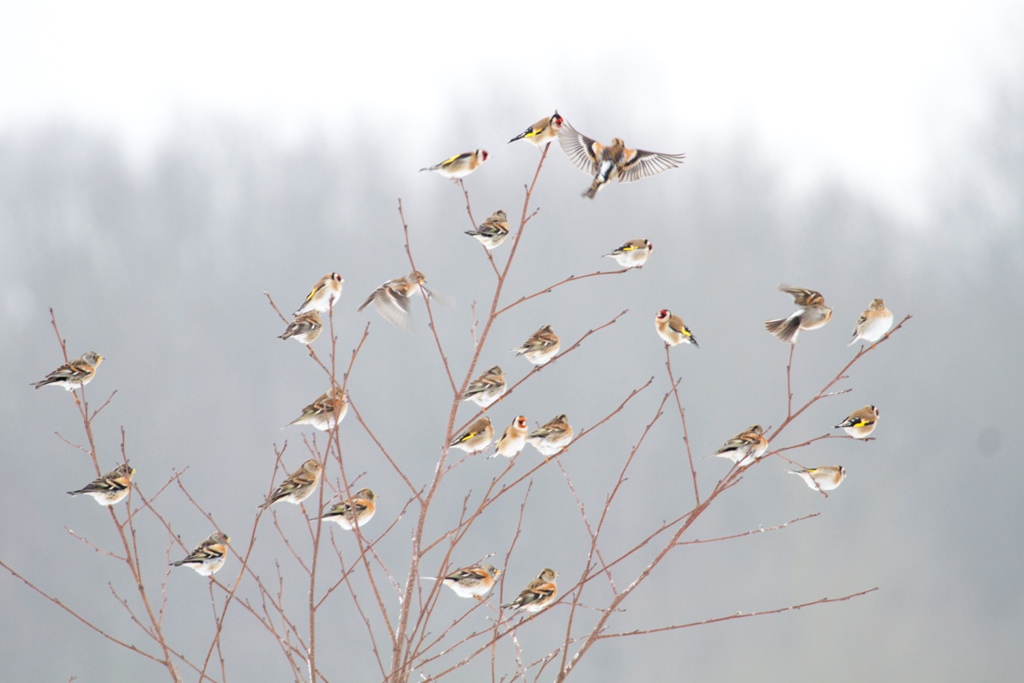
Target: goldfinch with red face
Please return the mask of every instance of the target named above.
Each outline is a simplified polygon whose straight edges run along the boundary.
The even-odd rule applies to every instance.
[[[562,116],[556,111],[552,116],[541,119],[529,127],[523,132],[511,139],[509,143],[524,139],[536,146],[540,147],[544,147],[557,137],[563,126],[564,120]]]
[[[493,458],[499,455],[509,458],[514,457],[519,454],[526,445],[528,433],[528,423],[525,416],[520,415],[514,419],[512,423],[505,430],[496,445],[496,451],[488,458]]]
[[[502,210],[498,210],[490,216],[475,230],[465,231],[465,234],[469,235],[475,238],[488,250],[492,250],[504,242],[509,234],[509,226],[506,213]]]
[[[787,470],[788,473],[800,476],[811,489],[823,491],[830,491],[836,489],[844,479],[846,474],[845,468],[841,466],[825,466],[821,467],[800,470]]]
[[[184,559],[171,563],[170,566],[189,566],[202,576],[211,576],[223,566],[226,560],[227,544],[231,541],[228,536],[220,532],[215,532],[190,552]]]
[[[530,581],[520,594],[512,602],[502,606],[503,608],[523,610],[532,614],[538,613],[550,605],[557,598],[557,586],[555,582],[558,573],[549,568],[544,568],[536,579]]]
[[[826,306],[823,296],[817,291],[801,288],[795,288],[779,287],[780,290],[793,296],[795,304],[802,307],[787,318],[767,321],[763,324],[768,332],[782,341],[792,344],[796,344],[799,331],[818,329],[828,323],[832,314],[832,309]]]
[[[97,478],[81,489],[74,491],[67,491],[68,495],[74,496],[83,494],[92,496],[101,506],[111,506],[123,500],[128,494],[131,487],[131,483],[136,470],[126,464],[121,464],[116,469]]]
[[[350,531],[367,523],[375,515],[375,502],[376,496],[370,488],[363,488],[349,498],[335,504],[322,514],[321,520],[337,523],[342,529]]]
[[[614,258],[622,268],[641,268],[653,251],[653,245],[648,239],[636,239],[627,241],[622,245],[604,256]]]
[[[341,295],[344,278],[337,273],[332,272],[324,276],[316,282],[302,304],[292,315],[296,316],[311,311],[316,311],[322,313],[328,312]]]
[[[488,159],[489,153],[485,150],[477,150],[453,156],[433,166],[419,169],[422,171],[435,171],[444,177],[456,180],[462,178],[476,170],[482,163]]]
[[[553,331],[551,325],[545,325],[527,339],[521,347],[512,350],[518,355],[524,356],[531,364],[541,366],[553,359],[560,349],[560,341],[558,337]]]
[[[85,386],[92,381],[98,366],[105,358],[95,352],[90,351],[77,359],[73,360],[51,372],[43,379],[33,384],[36,389],[49,385],[61,387],[68,391]]]
[[[658,334],[668,346],[674,346],[683,343],[691,344],[699,348],[699,345],[692,333],[679,316],[673,314],[667,309],[663,309],[658,312],[655,319],[656,329]]]
[[[893,323],[893,313],[886,307],[883,299],[876,297],[862,314],[855,327],[852,339],[848,345],[852,345],[859,340],[863,340],[873,344],[877,342],[889,331]]]
[[[459,569],[449,574],[443,578],[442,583],[450,588],[460,597],[482,600],[485,595],[491,591],[501,571],[492,565],[488,564],[481,564]]]
[[[880,412],[874,405],[867,405],[855,411],[839,424],[834,427],[837,429],[843,429],[849,436],[860,439],[867,438],[875,429]]]
[[[633,182],[679,166],[683,161],[685,154],[666,154],[627,148],[621,138],[613,138],[611,144],[606,146],[576,131],[567,121],[558,136],[561,147],[572,163],[583,172],[594,177],[591,187],[581,195],[593,199],[601,188],[610,181],[618,179],[620,183]]]
[[[261,507],[266,508],[278,502],[283,501],[298,505],[314,492],[320,481],[322,473],[322,465],[315,459],[309,459],[302,464],[300,468],[293,472],[275,489],[267,500]]]

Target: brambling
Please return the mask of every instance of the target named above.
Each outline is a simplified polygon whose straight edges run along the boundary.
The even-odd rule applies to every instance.
[[[95,479],[81,489],[74,491],[67,491],[68,495],[74,495],[86,494],[92,496],[101,506],[111,506],[123,500],[128,494],[131,487],[131,483],[136,470],[126,464],[122,464],[113,470]]]
[[[44,379],[33,384],[36,389],[48,385],[53,385],[61,387],[68,391],[84,386],[92,381],[98,366],[105,358],[95,352],[89,351],[79,358],[71,361],[61,366],[47,375]]]
[[[336,522],[343,530],[352,530],[369,522],[375,513],[375,502],[376,496],[370,488],[363,488],[352,496],[335,504],[322,514],[321,520]]]
[[[653,245],[648,239],[634,239],[626,242],[619,247],[604,256],[614,258],[622,268],[641,268],[653,251]]]
[[[308,459],[296,470],[289,475],[272,493],[265,503],[260,506],[265,509],[278,502],[283,501],[295,504],[299,504],[307,498],[314,492],[320,481],[322,473],[322,465],[315,459]]]
[[[309,425],[321,431],[329,431],[337,426],[347,414],[349,401],[348,394],[339,387],[333,389],[321,395],[304,408],[300,416],[285,426],[302,425]]]
[[[489,564],[481,564],[459,569],[449,574],[442,579],[442,583],[452,589],[460,598],[475,598],[481,601],[485,595],[490,592],[501,573],[499,569]]]
[[[822,466],[824,467],[811,468],[800,470],[787,470],[788,473],[800,476],[811,489],[823,491],[830,491],[836,489],[843,480],[846,474],[845,468],[841,466]]]
[[[345,279],[337,273],[332,272],[324,276],[316,282],[302,304],[292,315],[296,316],[311,311],[316,311],[322,313],[327,313],[342,294],[342,286]]]
[[[498,210],[482,222],[476,230],[465,231],[465,234],[472,236],[478,240],[486,249],[492,250],[504,242],[509,234],[509,226],[506,213],[502,210]]]
[[[880,411],[874,405],[867,405],[855,411],[839,424],[834,427],[837,429],[843,429],[849,436],[860,439],[867,438],[874,430],[877,425],[877,421],[880,415]]]
[[[556,454],[571,443],[573,436],[573,430],[569,423],[565,414],[559,414],[547,423],[529,434],[527,441],[543,455],[545,459]]]
[[[203,541],[182,560],[170,563],[170,566],[177,566],[188,565],[202,576],[211,576],[223,566],[226,560],[227,546],[231,539],[225,534],[220,532],[215,532]]]
[[[489,417],[483,416],[471,424],[464,432],[457,436],[451,441],[450,446],[456,448],[463,450],[468,453],[475,453],[484,449],[488,446],[493,438],[494,430]]]
[[[504,374],[499,366],[494,366],[471,382],[460,398],[461,401],[469,400],[474,402],[485,409],[499,399],[506,391],[507,387]]]
[[[556,111],[552,116],[541,119],[530,126],[523,132],[511,139],[509,143],[524,139],[536,146],[541,147],[545,146],[557,137],[564,124],[564,118]]]
[[[488,159],[489,153],[485,150],[477,150],[453,156],[433,166],[419,169],[422,171],[435,171],[447,178],[458,180],[475,171],[482,163]]]
[[[533,365],[541,366],[553,359],[560,349],[560,341],[558,337],[553,331],[551,325],[545,325],[539,329],[525,341],[522,346],[512,350],[518,355],[522,355]]]
[[[656,328],[658,334],[668,346],[674,346],[683,343],[691,344],[699,348],[699,345],[690,330],[679,316],[672,314],[670,310],[666,309],[662,309],[658,313],[655,320]]]
[[[829,322],[832,314],[832,309],[826,306],[823,296],[817,291],[800,288],[788,288],[781,285],[780,290],[793,296],[795,303],[802,308],[792,314],[788,318],[766,321],[764,324],[767,331],[782,341],[791,344],[796,344],[799,331],[816,329],[822,327]]]
[[[496,451],[488,458],[493,458],[501,455],[507,458],[512,458],[519,454],[526,444],[528,432],[528,424],[525,416],[518,416],[513,421],[506,429],[497,442],[496,447]]]
[[[291,338],[307,346],[316,339],[322,331],[322,322],[320,314],[316,310],[312,310],[295,316],[292,322],[288,324],[283,334],[278,337],[279,339],[286,340]]]
[[[718,450],[709,457],[715,456],[724,458],[736,463],[741,467],[747,467],[761,457],[769,445],[763,434],[763,428],[759,425],[755,424],[730,439]]]
[[[893,323],[893,313],[886,307],[883,298],[876,298],[870,303],[868,308],[861,315],[855,327],[851,342],[847,345],[852,345],[860,339],[873,344],[880,340],[889,330]]]
[[[414,271],[405,277],[400,277],[386,282],[376,289],[363,303],[358,309],[359,313],[372,303],[378,312],[388,321],[397,327],[408,330],[411,326],[410,298],[422,290],[425,296],[430,296],[430,292],[425,285],[425,277],[420,271]]]
[[[685,154],[666,154],[627,148],[621,138],[613,138],[611,144],[606,146],[576,131],[567,121],[558,136],[561,147],[570,160],[579,170],[594,177],[592,184],[582,195],[592,199],[603,186],[614,179],[618,179],[620,183],[633,182],[679,166],[683,161]]]
[[[512,602],[502,606],[504,608],[521,609],[533,614],[540,612],[551,604],[557,596],[557,587],[555,581],[558,573],[549,568],[544,568],[536,579],[530,581],[520,594]]]

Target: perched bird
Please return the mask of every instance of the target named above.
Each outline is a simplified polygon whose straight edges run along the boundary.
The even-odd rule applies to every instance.
[[[361,312],[372,303],[378,312],[388,321],[394,325],[406,330],[410,329],[411,325],[410,298],[422,290],[427,297],[432,293],[425,286],[426,278],[420,271],[414,271],[405,277],[400,277],[386,282],[376,289],[363,303],[357,310]]]
[[[450,446],[456,448],[463,450],[468,453],[474,453],[485,449],[490,443],[493,438],[494,430],[491,421],[488,417],[484,416],[474,422],[462,433],[457,436],[451,441]]]
[[[321,278],[314,285],[302,304],[292,315],[296,316],[311,311],[317,311],[323,313],[328,312],[341,295],[344,278],[337,273],[331,272]]]
[[[485,409],[499,399],[506,391],[507,387],[504,374],[499,366],[494,366],[488,370],[470,383],[460,400],[471,400]]]
[[[293,472],[275,489],[267,500],[261,507],[266,508],[278,502],[283,501],[295,504],[299,504],[307,498],[314,492],[320,481],[322,473],[322,465],[315,459],[309,459]]]
[[[833,490],[839,486],[846,474],[845,468],[841,466],[825,466],[821,467],[800,470],[787,470],[788,473],[800,476],[811,489],[823,491],[828,491]]]
[[[673,346],[683,343],[691,344],[699,348],[699,345],[692,333],[679,316],[673,314],[667,309],[662,309],[657,313],[655,323],[657,332],[659,335],[668,346]]]
[[[476,170],[483,162],[487,160],[489,155],[487,151],[478,149],[471,152],[467,152],[453,156],[433,166],[419,169],[422,171],[435,171],[447,178],[455,180],[460,179]]]
[[[874,405],[867,405],[855,411],[839,424],[834,427],[837,429],[843,429],[849,436],[861,439],[867,438],[874,430],[877,425],[877,421],[880,415],[880,411]]]
[[[860,317],[855,327],[851,342],[847,345],[852,345],[860,339],[873,344],[881,339],[889,330],[893,323],[893,313],[886,307],[883,298],[875,298]]]
[[[91,495],[101,506],[111,506],[123,500],[127,495],[131,487],[131,483],[136,470],[126,464],[121,464],[112,471],[98,477],[81,489],[67,492],[71,496],[83,494]]]
[[[223,566],[226,560],[227,546],[231,539],[225,534],[220,532],[215,532],[203,541],[182,560],[170,563],[170,566],[177,566],[188,565],[201,575],[206,576],[211,576]]]
[[[556,111],[552,116],[543,118],[530,126],[523,132],[511,139],[509,143],[514,142],[521,139],[525,139],[536,146],[541,147],[545,146],[557,137],[562,128],[564,123],[564,118]]]
[[[293,339],[307,346],[316,339],[320,334],[322,330],[322,323],[320,314],[316,310],[311,310],[295,316],[292,322],[288,324],[283,334],[278,337],[283,340]]]
[[[742,467],[747,467],[761,457],[767,449],[768,443],[763,434],[763,428],[759,425],[755,424],[730,439],[718,450],[709,457],[715,456],[725,458]]]
[[[539,329],[525,341],[522,346],[512,350],[518,355],[522,355],[533,365],[541,366],[553,359],[560,349],[560,341],[558,337],[553,331],[551,325],[545,325]]]
[[[492,588],[501,571],[492,565],[488,564],[481,564],[459,569],[449,574],[442,579],[442,583],[452,589],[459,597],[466,598],[472,597],[481,600]]]
[[[569,423],[565,414],[559,414],[543,426],[531,432],[527,438],[527,442],[537,449],[546,459],[556,454],[571,443],[573,436],[573,430]]]
[[[321,520],[336,522],[343,530],[352,530],[367,523],[375,515],[375,502],[376,496],[370,488],[363,488],[352,496],[340,502],[335,504],[322,514]]]
[[[48,385],[53,385],[61,387],[68,391],[81,387],[91,382],[98,366],[105,358],[91,350],[79,358],[71,361],[61,366],[47,375],[44,379],[33,384],[36,389]]]
[[[606,146],[576,131],[567,121],[558,136],[561,147],[572,163],[583,172],[594,177],[592,184],[583,196],[593,199],[598,191],[607,183],[617,178],[620,183],[627,183],[658,174],[682,164],[685,154],[666,154],[627,148],[621,138],[613,138],[611,144]]]
[[[502,606],[503,608],[522,609],[532,614],[542,611],[554,601],[557,595],[557,587],[555,581],[558,573],[549,568],[544,568],[536,579],[530,581],[520,594],[512,602]]]
[[[499,439],[496,445],[496,451],[488,458],[493,458],[501,455],[507,458],[512,458],[519,454],[526,444],[528,433],[528,424],[525,416],[520,415],[514,419],[510,426],[506,428],[503,434]]]
[[[799,331],[817,329],[829,322],[832,314],[832,309],[826,306],[823,297],[820,293],[813,290],[780,286],[780,290],[793,296],[795,303],[802,308],[792,314],[788,318],[766,321],[764,324],[767,331],[782,341],[792,344],[796,344]]]
[[[472,236],[478,240],[486,249],[492,250],[504,242],[509,234],[509,226],[506,213],[502,210],[498,210],[482,222],[476,230],[465,231],[465,234]]]
[[[347,413],[349,400],[348,393],[343,391],[340,387],[336,387],[321,395],[303,409],[302,414],[286,426],[299,425],[309,425],[322,431],[329,431],[342,421]]]
[[[653,251],[653,245],[648,239],[634,239],[626,242],[619,247],[604,256],[614,258],[621,267],[626,268],[642,267],[650,255]]]

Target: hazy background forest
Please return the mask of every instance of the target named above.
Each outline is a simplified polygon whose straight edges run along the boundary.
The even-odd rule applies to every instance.
[[[807,117],[808,139],[787,156],[800,122],[774,136],[754,103],[714,122],[711,108],[689,109],[673,79],[736,65],[668,59],[661,50],[590,68],[579,58],[535,80],[515,64],[516,37],[505,32],[469,41],[470,19],[459,18],[451,35],[480,52],[495,40],[510,54],[464,65],[422,45],[424,64],[393,66],[373,82],[342,67],[287,60],[252,97],[219,94],[217,82],[172,81],[166,107],[153,114],[164,90],[125,78],[111,81],[141,92],[114,116],[74,92],[0,107],[0,472],[11,490],[0,501],[0,557],[129,643],[139,638],[107,588],[131,584],[123,569],[67,534],[67,527],[104,547],[114,538],[107,515],[89,501],[63,495],[92,478],[86,458],[53,435],[81,441],[81,424],[65,392],[29,387],[61,362],[46,309],[52,306],[73,357],[92,349],[108,358],[87,390],[93,402],[119,392],[95,424],[101,464],[116,465],[122,425],[138,485],[152,491],[185,466],[187,487],[231,534],[246,533],[271,479],[275,445],[288,441],[287,468],[301,463],[300,431],[279,430],[327,386],[300,345],[275,339],[284,329],[262,292],[289,313],[319,276],[336,269],[347,281],[334,318],[343,355],[373,323],[349,385],[354,401],[414,478],[432,474],[451,397],[418,299],[416,331],[408,335],[355,308],[382,281],[408,273],[397,206],[401,197],[418,267],[452,305],[433,309],[453,365],[462,369],[472,353],[472,305],[494,277],[469,229],[462,194],[449,181],[415,170],[467,149],[487,148],[494,156],[466,182],[478,222],[498,207],[517,217],[539,153],[505,141],[556,107],[576,128],[603,141],[621,135],[630,145],[688,155],[682,168],[634,185],[606,187],[592,203],[578,197],[589,181],[552,147],[530,206],[541,210],[525,235],[509,288],[523,295],[563,278],[613,266],[602,255],[628,238],[649,237],[656,249],[644,270],[573,283],[500,319],[485,355],[517,379],[530,368],[507,352],[547,322],[569,341],[627,309],[626,317],[516,393],[532,425],[562,412],[589,426],[653,375],[655,383],[596,438],[575,448],[565,463],[582,494],[597,502],[669,385],[652,317],[663,306],[682,314],[702,346],[673,349],[695,455],[703,456],[750,423],[777,424],[785,412],[786,347],[764,332],[761,322],[793,309],[779,283],[820,289],[835,312],[831,325],[800,337],[793,373],[797,398],[819,389],[855,351],[845,347],[857,317],[874,296],[913,321],[851,372],[852,393],[821,402],[784,439],[787,444],[823,434],[854,408],[875,403],[882,415],[874,442],[828,441],[800,454],[801,463],[846,465],[849,479],[826,500],[784,475],[782,461],[761,465],[698,526],[696,537],[742,532],[820,510],[822,516],[781,532],[682,550],[670,558],[616,619],[617,628],[654,626],[772,608],[880,587],[850,602],[599,645],[577,672],[580,680],[1010,680],[1021,670],[1024,629],[1022,460],[1012,442],[1024,371],[1018,352],[1024,324],[1024,68],[982,58],[949,77],[975,86],[965,101],[950,91],[907,148],[846,156],[814,141],[830,111],[844,110],[843,83],[862,89],[856,70],[784,82],[819,93],[820,112],[792,107],[790,119]],[[0,679],[152,681],[165,674],[148,663],[106,643],[6,574],[0,576]],[[581,566],[587,538],[561,477],[538,477],[522,536],[530,541],[505,577],[515,585],[548,563],[568,577]],[[678,422],[665,420],[647,443],[629,495],[646,517],[677,515],[690,493]],[[168,635],[184,648],[208,642],[211,622],[206,580],[187,572],[171,572]],[[253,646],[267,635],[241,611],[230,613],[224,646],[233,680],[284,680],[289,670]],[[408,498],[363,431],[346,421],[341,428],[348,454],[383,498],[380,515],[393,517]],[[270,85],[292,80],[283,89],[352,89],[350,110],[333,122],[330,109],[307,115],[273,99]],[[478,458],[455,477],[438,515],[456,514],[466,490],[484,485],[505,464]],[[160,503],[188,544],[212,530],[173,490]],[[519,634],[527,649],[563,636],[557,607]],[[836,138],[885,130],[887,90],[882,90],[864,131],[835,120]],[[807,61],[845,60],[846,40],[808,39]],[[217,54],[243,84],[259,83],[227,36]],[[267,525],[256,570],[270,574],[283,546]],[[154,524],[149,568],[158,583],[165,567],[166,534]],[[347,680],[374,680],[370,663],[348,658],[335,664]],[[479,532],[465,541],[468,560],[503,549]],[[409,549],[405,532],[380,551],[400,572]],[[393,92],[431,68],[433,96]],[[698,463],[700,485],[710,487],[729,467],[716,459]],[[129,56],[98,40],[99,67]],[[942,69],[938,38],[925,32],[923,43]],[[625,514],[612,523],[626,539],[637,520]],[[364,630],[354,621],[336,625],[338,639]],[[190,36],[208,47],[218,41],[208,27]],[[456,618],[466,605],[453,599],[440,604]],[[535,34],[553,41],[569,20]],[[914,4],[890,20],[913,23]],[[728,43],[742,55],[745,28]],[[543,50],[522,57],[531,66],[545,59]],[[785,90],[774,106],[785,117]]]

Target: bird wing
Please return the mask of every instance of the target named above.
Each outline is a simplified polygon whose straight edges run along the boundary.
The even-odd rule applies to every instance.
[[[598,169],[597,161],[600,157],[603,145],[575,130],[567,121],[558,135],[560,145],[568,158],[578,169],[589,175],[596,174]]]
[[[653,176],[670,169],[678,167],[684,160],[685,154],[665,154],[640,150],[636,150],[623,165],[620,171],[619,178],[620,183],[634,182],[642,178]]]

